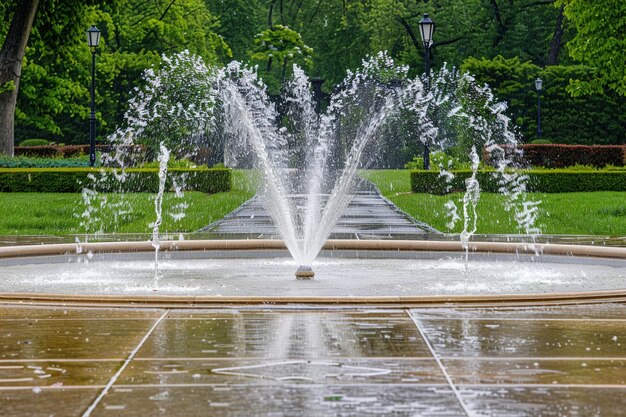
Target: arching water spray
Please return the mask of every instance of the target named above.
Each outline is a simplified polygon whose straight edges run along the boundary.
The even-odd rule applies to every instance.
[[[158,287],[159,273],[159,261],[158,257],[160,248],[160,242],[159,229],[162,222],[162,206],[167,177],[167,170],[170,157],[170,151],[162,144],[160,145],[159,164],[159,171],[158,175],[159,181],[159,185],[158,192],[155,198],[155,210],[156,218],[153,225],[152,236],[152,245],[155,250],[155,270],[153,287],[156,291]]]

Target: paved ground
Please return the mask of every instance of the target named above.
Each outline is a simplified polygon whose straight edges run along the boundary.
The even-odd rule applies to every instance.
[[[352,309],[301,309],[145,310],[0,307],[0,416],[336,416],[392,415],[397,416],[623,416],[626,409],[626,306],[622,304],[541,308],[493,309],[398,309],[382,310]]]
[[[374,187],[365,183],[354,197],[343,215],[332,230],[331,238],[383,239],[393,237],[409,237],[424,236],[427,232],[437,232],[429,226],[418,222],[412,219],[379,194]],[[262,238],[279,237],[278,233],[269,214],[264,208],[260,199],[255,197],[227,216],[200,231],[228,235],[242,235]]]

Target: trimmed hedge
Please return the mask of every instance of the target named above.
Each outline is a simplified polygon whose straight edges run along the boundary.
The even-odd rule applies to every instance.
[[[50,143],[48,140],[44,139],[27,139],[19,143],[20,148],[21,147],[34,146],[44,146],[49,144]]]
[[[590,165],[602,168],[607,165],[620,166],[626,165],[626,145],[613,145],[601,146],[538,144],[528,144],[517,147],[523,150],[523,160],[533,166],[537,166],[549,168],[562,168],[577,165]],[[485,148],[483,151],[483,158],[489,165],[490,155]],[[506,146],[505,149],[513,149]]]
[[[529,177],[527,185],[528,192],[558,193],[569,192],[618,191],[626,191],[626,170],[620,171],[584,171],[551,170],[547,171],[523,171]],[[449,192],[465,192],[465,180],[472,175],[471,170],[453,171],[455,177],[450,185],[435,171],[425,171],[417,170],[411,172],[411,191],[417,193],[446,194],[447,186],[450,186]],[[481,191],[490,192],[499,192],[500,187],[495,171],[486,170],[477,172],[477,178],[480,184]]]
[[[468,57],[463,63],[461,69],[473,75],[479,83],[486,83],[492,88],[497,99],[508,103],[508,114],[527,142],[537,138],[537,94],[534,81],[538,77],[543,80],[543,89],[541,93],[541,114],[543,137],[550,139],[555,143],[590,145],[596,144],[613,145],[626,143],[626,98],[610,91],[573,97],[567,90],[571,79],[591,81],[597,78],[596,69],[578,65],[553,65],[542,68],[529,62],[523,62],[517,57],[509,59],[499,56],[492,59]]]
[[[16,168],[0,169],[0,192],[37,192],[70,193],[81,192],[84,187],[92,183],[88,176],[92,174],[98,179],[102,170],[85,168],[40,168],[36,169]],[[231,169],[216,169],[196,168],[194,169],[168,169],[168,189],[172,188],[172,179],[176,179],[180,185],[182,175],[186,174],[186,190],[200,191],[207,193],[227,192],[231,187]],[[108,188],[113,191],[136,192],[157,192],[159,187],[158,168],[136,168],[126,170],[128,177],[124,183],[114,183]],[[108,177],[114,182],[113,169],[106,169],[103,171],[111,173]],[[102,184],[103,188],[107,188],[106,184]]]
[[[18,146],[14,148],[14,156],[22,156],[46,158],[70,158],[89,154],[90,150],[90,145],[66,145],[62,146],[56,145],[47,145],[43,146]],[[141,145],[132,145],[130,152],[141,152],[145,151],[145,146]],[[104,145],[96,145],[96,151],[100,152],[104,151],[108,151],[111,149],[111,145]]]
[[[80,157],[68,158],[38,158],[21,156],[19,157],[0,156],[0,168],[77,168],[81,167],[85,168],[89,167],[89,157],[86,155]],[[96,166],[99,166],[96,159]]]

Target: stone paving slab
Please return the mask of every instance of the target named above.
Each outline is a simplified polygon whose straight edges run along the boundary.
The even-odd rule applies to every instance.
[[[0,307],[0,349],[0,417],[61,415],[66,416],[284,416],[493,416],[498,417],[621,416],[626,404],[626,316],[624,303],[556,307],[375,309],[361,308],[345,309],[296,307],[196,310],[95,309],[64,307]]]
[[[505,322],[495,319],[463,320],[421,320],[424,332],[429,338],[436,352],[444,357],[472,356],[481,357],[555,357],[591,358],[595,357],[612,358],[626,358],[626,322],[607,321],[535,320],[531,321],[519,320]]]
[[[424,417],[454,417],[465,416],[449,387],[443,386],[435,386],[418,389],[413,386],[394,386],[364,385],[351,386],[339,385],[311,385],[293,384],[288,387],[276,385],[193,387],[124,387],[132,391],[115,391],[108,395],[105,403],[95,411],[94,416],[134,416],[141,417],[157,415],[196,417],[214,417],[271,416],[280,417],[303,416],[319,417],[338,416],[352,417],[371,416]]]
[[[189,320],[170,317],[160,325],[138,353],[137,358],[149,358],[201,357],[285,359],[376,357],[431,357],[413,322],[406,314],[400,317],[389,317],[382,321],[379,314],[356,315],[345,312],[330,312],[288,312],[272,313],[242,312],[232,319],[216,319],[210,318]]]

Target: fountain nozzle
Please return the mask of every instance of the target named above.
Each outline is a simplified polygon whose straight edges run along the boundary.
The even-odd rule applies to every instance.
[[[306,280],[311,279],[316,275],[310,266],[300,265],[298,269],[295,274],[297,280]]]

